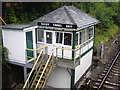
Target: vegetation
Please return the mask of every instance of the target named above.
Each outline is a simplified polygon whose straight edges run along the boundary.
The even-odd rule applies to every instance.
[[[8,52],[7,48],[1,45],[0,46],[0,55],[3,57],[0,57],[0,61],[2,61],[2,63],[6,65],[7,62],[6,61],[8,58]]]
[[[28,23],[48,13],[49,12],[54,10],[64,5],[64,4],[69,5],[73,4],[73,5],[87,13],[96,18],[101,21],[100,22],[96,27],[95,38],[95,51],[97,48],[98,43],[107,41],[108,40],[111,38],[120,30],[118,26],[119,26],[119,22],[120,20],[118,11],[119,3],[117,2],[85,2],[78,2],[80,3],[75,2],[73,3],[69,2],[65,3],[59,2],[45,2],[35,3],[31,2],[33,3],[11,3],[11,6],[9,7],[6,6],[6,3],[3,3],[3,10],[4,20],[8,23]]]

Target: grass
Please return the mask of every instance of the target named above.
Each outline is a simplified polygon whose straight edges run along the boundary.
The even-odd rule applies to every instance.
[[[106,31],[101,30],[97,28],[96,29],[95,33],[95,37],[94,48],[96,52],[97,50],[98,44],[101,42],[105,43],[106,42],[110,39],[114,38],[115,34],[119,32],[120,30],[120,28],[116,25],[115,24],[111,25]]]

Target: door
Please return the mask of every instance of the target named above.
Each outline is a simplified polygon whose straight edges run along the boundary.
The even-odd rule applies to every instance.
[[[26,32],[26,45],[27,49],[33,49],[33,42],[32,31],[28,31],[30,32]],[[29,57],[33,57],[33,51],[27,51],[27,56]],[[28,60],[32,58],[27,58]]]

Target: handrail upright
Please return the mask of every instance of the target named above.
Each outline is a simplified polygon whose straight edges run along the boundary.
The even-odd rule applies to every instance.
[[[38,62],[40,56],[42,55],[43,51],[44,50],[41,50],[39,55],[31,71],[24,85],[22,89],[23,90],[26,88],[27,84],[28,83],[31,76]]]

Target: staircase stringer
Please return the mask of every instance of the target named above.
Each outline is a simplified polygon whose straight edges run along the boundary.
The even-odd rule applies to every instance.
[[[41,61],[39,64],[39,69],[35,71],[37,72],[35,73],[36,75],[30,87],[31,88],[32,88],[35,81],[37,77],[37,75],[38,75],[43,63],[45,62],[41,62],[44,60],[44,56],[45,56],[44,54],[42,58],[40,59],[43,59],[39,61]]]

